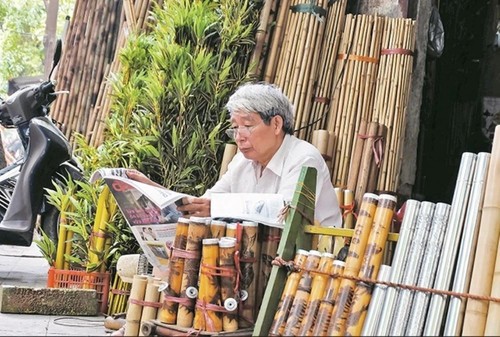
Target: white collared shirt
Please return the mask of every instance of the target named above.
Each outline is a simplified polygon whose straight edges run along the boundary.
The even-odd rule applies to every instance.
[[[315,219],[320,222],[322,226],[328,226],[341,227],[342,221],[340,210],[337,199],[331,180],[328,168],[319,151],[310,143],[287,134],[284,139],[282,144],[260,175],[261,165],[254,161],[245,158],[239,151],[228,165],[227,171],[215,185],[205,193],[204,197],[210,197],[210,192],[237,193],[280,193],[286,201],[291,201],[295,191],[302,167],[307,166],[316,168],[317,176]]]

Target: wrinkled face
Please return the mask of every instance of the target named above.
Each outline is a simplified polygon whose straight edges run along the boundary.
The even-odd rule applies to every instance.
[[[283,140],[284,134],[282,127],[283,121],[281,116],[275,116],[271,118],[269,125],[266,125],[258,113],[242,113],[234,112],[230,118],[231,125],[230,129],[234,136],[235,141],[239,149],[245,158],[259,162],[261,165],[266,166],[280,146]]]

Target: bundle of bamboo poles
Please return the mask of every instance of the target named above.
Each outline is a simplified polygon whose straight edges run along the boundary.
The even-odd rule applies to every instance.
[[[92,145],[97,145],[101,142],[105,119],[109,112],[109,98],[111,87],[107,80],[110,74],[118,71],[119,65],[118,53],[124,44],[129,32],[139,29],[146,29],[148,13],[154,2],[150,0],[136,0],[96,2],[78,0],[75,4],[73,15],[63,46],[63,57],[56,76],[58,90],[68,90],[69,94],[60,97],[54,104],[51,116],[62,124],[62,130],[69,139],[73,141],[72,132],[82,133]]]
[[[327,130],[333,130],[337,138],[332,180],[335,186],[345,187],[347,183],[348,170],[352,155],[355,140],[360,128],[361,120],[371,121],[373,105],[375,82],[380,54],[384,17],[369,15],[355,15],[347,14],[345,25],[337,57],[338,61],[335,70],[335,84],[333,95],[333,99],[330,105],[328,125]]]
[[[413,53],[415,49],[415,21],[411,19],[386,19],[380,54],[380,62],[378,72],[372,120],[387,126],[387,135],[384,150],[384,157],[380,171],[377,188],[382,191],[397,191],[402,155],[402,146],[405,134],[406,118],[406,109],[408,101],[413,65]]]
[[[247,221],[226,223],[225,221],[206,218],[192,217],[188,219],[180,218],[177,224],[175,238],[170,247],[169,270],[168,279],[161,288],[160,300],[162,304],[157,317],[161,323],[175,325],[180,327],[212,332],[231,331],[252,326],[261,304],[259,288],[265,288],[269,277],[270,263],[276,255],[278,241],[282,230],[265,226],[259,227],[259,223]],[[264,236],[262,250],[260,236]],[[263,259],[268,260],[269,263],[259,263]]]
[[[125,330],[124,335],[127,336],[143,336],[141,329],[142,323],[154,319],[156,319],[158,310],[161,305],[159,301],[160,294],[158,290],[160,286],[160,279],[147,275],[134,275],[131,287],[128,306],[127,305]]]
[[[121,277],[117,274],[115,274],[113,279],[112,286],[110,290],[108,301],[108,308],[107,315],[109,316],[126,312],[129,297],[132,283],[124,282]]]
[[[276,73],[268,79],[281,88],[295,106],[295,128],[299,137],[305,137],[305,128],[299,129],[307,124],[307,115],[311,107],[313,91],[317,73],[320,46],[323,40],[328,2],[321,0],[311,4],[304,4],[300,1],[294,0],[288,4],[281,4],[279,20],[284,20],[277,23],[275,34],[282,34],[277,28],[284,29],[282,41],[282,45],[278,54],[270,54],[277,57],[267,68],[265,73]],[[274,43],[279,43],[281,39],[279,35],[274,38]]]

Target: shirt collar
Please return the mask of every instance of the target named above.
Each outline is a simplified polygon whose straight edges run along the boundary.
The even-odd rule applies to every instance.
[[[288,155],[288,150],[292,141],[292,136],[286,133],[281,145],[277,152],[274,155],[266,166],[266,170],[268,169],[278,176],[282,176],[283,168],[283,164],[287,155]],[[260,169],[261,166],[257,162],[253,162],[254,169]]]

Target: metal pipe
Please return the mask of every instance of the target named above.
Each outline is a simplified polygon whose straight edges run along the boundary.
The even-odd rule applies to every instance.
[[[371,300],[368,309],[364,324],[361,332],[361,336],[375,336],[378,323],[382,310],[382,306],[387,286],[380,284],[376,284],[374,288]],[[382,281],[384,282],[389,281],[391,269],[391,266],[385,265],[381,265],[377,279],[378,281]]]

